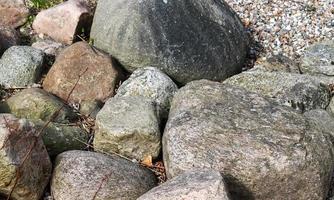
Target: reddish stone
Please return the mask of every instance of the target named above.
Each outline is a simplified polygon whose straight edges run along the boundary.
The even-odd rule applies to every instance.
[[[64,99],[65,99],[74,87],[74,90],[69,99],[71,103],[94,102],[95,100],[104,102],[108,98],[114,95],[115,88],[119,81],[120,73],[115,66],[111,58],[107,55],[99,51],[94,49],[85,42],[79,42],[72,45],[61,52],[57,58],[55,63],[50,70],[45,79],[43,85],[44,89]],[[81,77],[77,85],[75,85],[79,78],[80,75]]]
[[[45,34],[49,36],[53,39],[59,42],[67,44],[72,44],[73,41],[78,33],[82,28],[87,30],[91,22],[91,17],[90,10],[86,2],[82,0],[70,0],[56,6],[40,12],[36,17],[33,23],[33,28],[37,33],[41,34]]]
[[[27,7],[25,5],[24,0],[0,0],[0,26],[9,26],[15,28],[16,28],[24,24],[27,20],[28,14],[29,16],[29,11]]]

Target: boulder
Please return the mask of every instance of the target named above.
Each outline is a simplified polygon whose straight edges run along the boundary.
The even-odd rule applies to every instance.
[[[248,48],[249,39],[240,20],[237,15],[224,1],[204,0],[177,1],[159,0],[136,1],[120,0],[99,0],[93,22],[91,34],[95,46],[113,55],[127,70],[131,71],[148,66],[159,68],[178,82],[184,84],[192,80],[202,79],[223,80],[241,71],[245,61]]]
[[[251,70],[250,68],[251,71],[256,70],[266,71],[273,72],[284,72],[300,74],[300,71],[298,63],[283,55],[279,54],[280,55],[273,55],[268,58],[261,59],[261,58],[258,59],[256,64],[255,65]]]
[[[43,52],[34,48],[27,46],[13,46],[8,49],[3,55],[0,61],[0,84],[4,84],[8,87],[24,87],[35,83],[40,80],[41,76],[44,57]]]
[[[108,156],[100,153],[80,151],[69,151],[61,154],[56,159],[54,171],[52,179],[51,188],[54,200],[68,200],[107,199],[121,199],[134,200],[152,188],[156,185],[156,179],[153,173],[137,164],[113,155]]]
[[[319,80],[318,78],[307,75],[296,74],[292,73],[280,72],[269,72],[254,71],[250,72],[245,72],[232,77],[225,81],[225,83],[241,87],[252,92],[258,93],[271,98],[278,102],[282,105],[286,105],[303,112],[308,110],[317,109],[326,109],[329,103],[331,98],[330,89]]]
[[[13,46],[18,45],[19,42],[19,38],[17,33],[15,29],[7,27],[1,27],[0,25],[0,57],[9,47]]]
[[[321,127],[314,126],[299,112],[286,106],[280,106],[274,101],[257,94],[235,86],[203,80],[192,82],[180,89],[173,99],[169,117],[163,137],[163,157],[168,177],[174,177],[185,171],[195,168],[212,168],[220,171],[226,182],[233,199],[301,199],[324,199],[327,194],[333,169],[333,145],[328,135],[324,133]]]
[[[137,199],[138,200],[151,200],[155,199],[164,200],[230,200],[228,192],[222,177],[219,172],[214,170],[203,169],[199,170],[188,171],[166,182],[159,186],[154,188]]]
[[[89,134],[79,126],[74,126],[72,125],[55,123],[51,122],[44,130],[42,137],[44,143],[49,154],[52,158],[63,152],[71,150],[82,150],[87,147],[87,145],[89,138]],[[45,126],[45,122],[40,120],[33,120],[33,122],[40,131]]]
[[[23,0],[0,0],[0,17],[1,15],[0,22],[0,26],[7,26],[11,27],[16,28],[22,25],[26,22],[29,15],[29,10],[25,5],[25,1]]]
[[[86,2],[82,0],[69,0],[65,2],[57,5],[48,9],[39,12],[34,21],[32,26],[35,31],[39,34],[44,34],[49,36],[53,39],[59,42],[67,44],[71,44],[76,38],[77,34],[81,34],[78,32],[82,30],[88,31],[89,27],[91,23],[91,15],[88,6]]]
[[[72,91],[69,101],[72,103],[80,104],[83,102],[87,103],[96,104],[96,101],[105,102],[110,97],[114,95],[115,89],[121,77],[120,71],[109,56],[97,50],[95,50],[85,42],[78,42],[63,50],[56,60],[56,61],[48,73],[43,83],[43,86],[45,90],[63,99],[67,99],[69,93]]]
[[[156,103],[158,112],[160,117],[167,119],[171,101],[174,95],[178,89],[177,85],[166,75],[163,72],[156,68],[150,67],[145,67],[147,68],[138,69],[118,88],[116,97],[129,96],[141,96],[149,98]]]
[[[51,175],[52,168],[50,160],[42,140],[40,137],[37,137],[37,132],[32,123],[31,123],[24,119],[18,119],[11,115],[7,114],[0,114],[0,190],[0,194],[5,195],[9,195],[16,182],[17,173],[19,176],[17,183],[11,195],[11,199],[20,200],[38,200],[42,197],[44,190],[48,183]]]
[[[110,153],[115,152],[127,157],[141,160],[149,156],[155,158],[159,155],[161,147],[161,136],[159,126],[159,119],[157,116],[155,104],[153,102],[146,98],[138,96],[130,97],[126,97],[112,98],[108,100],[102,109],[97,115],[96,120],[96,130],[93,144],[95,149]]]
[[[57,112],[61,108],[62,108],[58,115],[52,121],[60,123],[66,123],[74,120],[77,116],[66,104],[59,99],[43,90],[38,88],[29,88],[22,91],[9,98],[6,102],[9,108],[9,111],[16,116],[22,118],[27,118],[33,120],[40,120],[47,121],[51,119],[53,114]]]

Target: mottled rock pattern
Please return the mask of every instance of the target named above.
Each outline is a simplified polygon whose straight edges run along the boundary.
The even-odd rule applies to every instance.
[[[241,71],[243,65],[246,57],[248,44],[248,38],[241,22],[237,15],[224,1],[204,0],[174,1],[153,0],[143,1],[113,0],[99,0],[95,14],[91,34],[95,46],[106,51],[119,60],[121,64],[125,66],[127,70],[131,71],[148,66],[157,67],[166,73],[178,82],[183,84],[192,80],[203,79],[222,80]]]
[[[318,127],[314,126],[300,113],[288,107],[277,105],[274,101],[237,87],[203,80],[190,83],[179,91],[174,97],[171,108],[169,117],[163,137],[163,157],[168,177],[174,177],[189,169],[198,168],[212,168],[220,171],[226,181],[233,199],[322,199],[326,197],[333,168],[333,146],[326,134]]]
[[[65,123],[73,120],[77,117],[75,113],[66,105],[61,100],[54,96],[41,89],[37,88],[29,88],[22,91],[9,98],[6,102],[9,108],[11,113],[12,113],[18,117],[22,118],[26,118],[34,120],[40,120],[46,121],[50,120],[53,114],[57,112],[61,108],[62,108],[58,115],[53,121],[60,123]]]
[[[36,137],[37,133],[32,123],[30,123],[24,119],[18,119],[11,115],[5,114],[0,114],[0,194],[8,195],[13,187],[17,171],[20,170],[20,177],[14,190],[11,197],[16,200],[39,200],[42,196],[44,189],[48,184],[52,169],[51,163],[48,155],[42,140],[40,137]],[[28,154],[32,146],[33,147],[32,152]],[[20,167],[19,167],[22,163],[24,164]],[[25,159],[26,155],[28,159]]]
[[[50,123],[44,130],[42,137],[43,141],[50,156],[54,157],[63,152],[70,150],[82,150],[87,147],[88,140],[90,135],[84,130],[78,126],[68,125],[69,124]],[[33,120],[33,122],[38,129],[40,130],[45,126],[45,122],[40,120]]]
[[[149,156],[156,158],[159,154],[161,146],[161,138],[159,126],[159,119],[156,112],[154,103],[146,98],[138,96],[132,97],[133,96],[126,97],[112,98],[108,100],[102,109],[97,115],[96,120],[96,130],[94,140],[94,145],[95,149],[102,150],[105,152],[114,152],[119,153],[126,157],[133,158],[140,160]]]
[[[29,10],[25,5],[24,0],[0,0],[0,17],[1,15],[0,22],[0,26],[7,26],[11,27],[16,28],[24,24],[27,20],[29,14]]]
[[[13,46],[18,45],[19,41],[19,38],[17,33],[15,29],[7,27],[4,27],[0,26],[0,57],[9,47]]]
[[[59,54],[65,47],[66,46],[61,43],[59,43],[49,39],[43,39],[45,40],[40,39],[39,40],[33,43],[32,46],[33,47],[42,51],[47,55],[56,57],[55,56],[59,55]]]
[[[156,103],[157,107],[158,115],[164,118],[168,118],[168,113],[173,96],[177,92],[178,88],[176,84],[166,75],[163,72],[156,68],[150,67],[145,67],[147,68],[138,69],[118,88],[116,97],[129,96],[141,96],[149,98]]]
[[[224,82],[232,85],[239,86],[243,88],[252,92],[258,93],[271,98],[283,105],[290,106],[298,110],[303,111],[315,109],[326,109],[330,101],[331,97],[329,88],[316,78],[308,75],[295,74],[291,73],[279,72],[269,72],[253,71],[251,72],[245,72],[232,77]]]
[[[84,101],[87,103],[92,102],[99,101],[103,102],[110,97],[114,95],[115,88],[121,78],[121,73],[111,58],[107,55],[97,50],[93,50],[86,42],[78,42],[63,50],[56,60],[56,61],[48,73],[43,83],[43,86],[45,90],[63,99],[67,99],[69,93],[73,90],[70,96],[69,102],[80,103]]]
[[[93,152],[77,151],[69,151],[61,154],[57,157],[53,175],[51,188],[53,196],[55,200],[83,200],[92,199],[97,191],[96,199],[107,199],[134,200],[152,188],[156,185],[156,180],[154,174],[148,170],[136,164],[116,156],[106,156],[108,155]],[[98,189],[101,182],[103,184],[99,191]]]
[[[257,64],[250,70],[259,70],[273,72],[277,72],[275,71],[282,72],[295,73],[299,74],[301,72],[300,71],[298,63],[285,56],[281,55],[274,55],[270,57],[265,59],[266,60],[260,60],[262,59],[257,60]]]
[[[91,20],[90,11],[86,2],[81,0],[70,0],[53,7],[43,11],[39,12],[35,19],[33,23],[33,29],[39,34],[45,34],[49,36],[53,39],[59,42],[67,44],[71,44],[75,39],[77,34],[83,29],[88,30]]]
[[[0,76],[0,84],[4,84],[7,86],[26,87],[24,86],[31,85],[37,82],[41,77],[44,56],[43,52],[34,48],[27,46],[13,46],[8,49],[3,55],[0,61],[0,74],[6,76]]]
[[[218,171],[210,170],[195,170],[191,171],[188,171],[174,178],[159,186],[154,188],[137,199],[140,200],[151,200],[155,199],[164,200],[230,200],[229,195],[226,187],[222,177]]]

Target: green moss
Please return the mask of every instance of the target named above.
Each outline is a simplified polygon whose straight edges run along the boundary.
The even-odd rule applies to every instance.
[[[55,5],[60,3],[64,1],[62,0],[30,0],[31,4],[30,5],[32,9],[40,10],[42,9],[46,9],[54,6]]]

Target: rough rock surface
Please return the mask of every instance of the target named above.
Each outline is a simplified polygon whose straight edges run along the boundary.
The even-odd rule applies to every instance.
[[[42,140],[40,137],[36,137],[36,130],[33,125],[33,124],[24,119],[18,119],[11,115],[5,114],[0,114],[0,194],[8,195],[13,187],[17,171],[19,170],[20,174],[17,184],[11,196],[14,200],[39,200],[42,195],[51,175],[52,168],[50,160]],[[28,154],[32,146],[33,147],[32,152]],[[28,159],[25,159],[26,155]]]
[[[7,86],[25,87],[25,86],[34,84],[41,78],[42,68],[44,56],[43,52],[34,48],[27,46],[13,46],[8,49],[3,55],[0,61],[0,84],[4,84]]]
[[[88,133],[78,126],[68,125],[69,124],[50,123],[45,129],[42,138],[47,150],[50,157],[54,157],[63,152],[70,150],[83,150],[87,145],[89,137]],[[38,129],[40,130],[45,126],[45,122],[40,120],[33,120],[33,122]]]
[[[29,10],[25,5],[24,0],[0,0],[0,26],[7,26],[11,27],[16,28],[22,25],[26,22],[27,19],[29,14]]]
[[[250,71],[258,70],[272,72],[277,72],[275,71],[282,72],[294,73],[301,74],[298,63],[285,56],[281,55],[273,55],[273,56],[263,59],[265,58],[259,59],[258,58],[257,63]]]
[[[92,101],[90,102],[99,101],[103,102],[109,97],[114,95],[114,90],[120,79],[121,75],[113,61],[109,56],[91,48],[86,42],[78,42],[63,50],[56,60],[56,61],[48,73],[43,83],[43,86],[45,90],[63,99],[67,99],[68,95],[73,89],[69,101],[80,104],[83,101]]]
[[[237,87],[203,80],[190,83],[179,91],[174,97],[171,108],[169,117],[163,137],[163,147],[164,161],[168,177],[174,177],[189,169],[198,168],[212,168],[220,171],[226,181],[233,199],[322,199],[326,197],[333,168],[333,146],[326,134],[324,134],[321,127],[314,126],[300,113],[288,107],[279,105],[271,100]]]
[[[80,151],[69,151],[61,154],[57,157],[51,185],[52,194],[55,200],[83,200],[92,199],[96,193],[96,199],[107,199],[134,200],[149,190],[156,185],[156,180],[153,173],[146,169],[136,164],[116,156],[108,156],[100,153]],[[99,188],[100,183],[103,185]]]
[[[58,98],[52,95],[41,89],[37,88],[30,88],[21,91],[8,99],[5,103],[8,105],[9,111],[18,117],[22,118],[26,118],[34,120],[38,120],[40,119],[44,121],[48,121],[52,116],[55,112],[56,113],[61,107],[62,109],[57,116],[53,122],[64,123],[71,121],[76,118],[76,114]]]
[[[38,41],[34,42],[31,46],[42,51],[47,55],[49,56],[53,56],[55,57],[59,55],[59,54],[65,47],[66,46],[61,43],[59,43],[49,39],[43,39],[45,40],[39,39]]]
[[[14,29],[6,27],[1,27],[0,25],[0,57],[9,47],[17,45],[19,42],[19,38],[17,33]]]
[[[116,58],[130,71],[147,66],[157,67],[166,73],[180,83],[186,83],[192,80],[203,79],[222,80],[241,71],[247,52],[248,42],[248,38],[240,20],[233,10],[223,1],[207,0],[172,1],[163,0],[134,1],[122,0],[99,0],[95,14],[91,34],[95,46],[108,52]]]
[[[156,103],[157,107],[158,115],[164,118],[168,118],[168,113],[173,96],[177,92],[178,88],[176,84],[166,75],[163,72],[156,68],[150,67],[145,67],[147,68],[138,69],[118,88],[116,97],[129,96],[141,96],[149,98]]]
[[[258,93],[263,95],[274,99],[281,104],[284,105],[290,106],[298,110],[303,111],[315,109],[324,109],[328,106],[331,99],[330,89],[320,81],[316,78],[308,75],[295,74],[291,73],[279,72],[268,72],[254,71],[252,72],[245,72],[232,77],[225,81],[225,83],[241,87],[252,92]]]
[[[55,40],[62,43],[68,44],[72,44],[73,41],[78,33],[83,29],[87,30],[90,24],[90,12],[88,6],[85,1],[79,0],[70,0],[56,6],[43,11],[39,12],[35,19],[33,23],[33,29],[39,34],[45,34],[49,36]]]
[[[154,188],[137,199],[140,200],[151,200],[155,199],[164,200],[230,200],[229,195],[226,187],[222,177],[218,171],[210,170],[194,170],[192,171],[188,171],[179,176],[176,177],[159,186]]]
[[[114,152],[122,154],[124,156],[141,160],[149,156],[155,158],[159,155],[161,147],[161,136],[159,126],[159,119],[157,115],[154,103],[146,98],[138,96],[132,97],[133,96],[126,97],[112,98],[108,100],[102,109],[97,115],[96,120],[96,130],[94,140],[94,145],[95,149],[102,150],[105,152]]]

